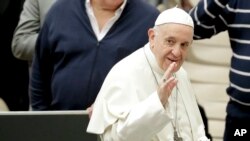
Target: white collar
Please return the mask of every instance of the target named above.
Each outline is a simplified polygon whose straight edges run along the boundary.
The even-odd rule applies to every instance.
[[[102,40],[106,35],[111,28],[114,24],[120,17],[124,9],[127,2],[127,0],[124,0],[122,5],[115,11],[115,15],[107,21],[107,22],[104,26],[100,32],[99,27],[99,26],[96,19],[95,14],[94,16],[92,5],[90,4],[90,0],[86,0],[85,3],[86,11],[90,21],[90,23],[95,34],[98,41]]]
[[[156,72],[161,74],[162,76],[164,74],[164,70],[163,70],[160,68],[156,59],[155,56],[150,48],[150,43],[147,43],[144,47],[145,51],[145,55],[146,55],[153,70],[156,71]]]

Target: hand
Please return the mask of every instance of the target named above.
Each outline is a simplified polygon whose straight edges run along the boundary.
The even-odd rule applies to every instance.
[[[193,7],[192,2],[191,4],[190,0],[180,0],[180,4],[179,4],[182,9],[186,11],[188,11],[192,9]]]
[[[167,103],[169,96],[170,96],[173,89],[177,84],[178,80],[173,76],[174,70],[175,66],[176,68],[176,63],[174,62],[169,65],[171,66],[169,66],[164,74],[160,84],[159,83],[159,87],[157,91],[161,102],[163,106]]]
[[[93,110],[93,106],[94,104],[91,105],[91,106],[86,109],[88,113],[89,118],[91,118]]]

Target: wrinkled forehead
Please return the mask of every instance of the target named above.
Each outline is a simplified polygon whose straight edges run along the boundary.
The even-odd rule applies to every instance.
[[[179,39],[186,42],[191,42],[193,40],[193,36],[194,32],[193,28],[187,25],[181,24],[171,23],[167,23],[169,24],[165,24],[159,25],[154,27],[154,33],[157,37],[159,34],[160,39],[165,39],[171,38],[169,37]]]
[[[176,23],[165,23],[160,25],[154,26],[154,30],[157,32],[162,32],[160,31],[165,32],[173,31],[172,32],[182,31],[185,32],[183,31],[187,31],[191,33],[195,32],[194,31],[194,28],[188,25]]]

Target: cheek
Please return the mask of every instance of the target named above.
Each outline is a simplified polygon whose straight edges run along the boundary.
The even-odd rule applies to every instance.
[[[167,59],[167,56],[163,56],[161,59],[161,62],[162,66],[161,66],[163,70],[166,70],[170,65],[171,63],[172,62]]]
[[[161,52],[163,51],[159,52],[159,58],[161,62],[161,63],[165,63],[167,59],[167,55],[163,52]]]
[[[188,55],[188,52],[186,51],[182,53],[182,57],[180,61],[182,63],[185,61]],[[181,65],[182,65],[182,64],[181,63]]]
[[[188,54],[188,50],[184,50],[186,51],[183,51],[182,55],[183,59],[187,59],[186,58]]]

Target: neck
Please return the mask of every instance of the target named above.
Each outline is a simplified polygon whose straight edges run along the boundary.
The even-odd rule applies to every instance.
[[[94,14],[98,23],[99,28],[100,32],[102,29],[109,19],[110,19],[114,16],[116,11],[121,5],[123,1],[121,0],[120,5],[119,3],[115,4],[109,3],[111,2],[107,2],[104,0],[90,0],[91,5],[93,9]]]
[[[114,13],[123,3],[123,0],[121,0],[117,2],[107,2],[104,0],[90,0],[90,2],[94,10],[104,12],[110,12]]]

